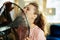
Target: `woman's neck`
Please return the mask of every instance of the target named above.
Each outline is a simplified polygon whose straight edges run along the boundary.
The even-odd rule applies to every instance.
[[[33,24],[29,24],[31,29],[35,27],[37,25]]]

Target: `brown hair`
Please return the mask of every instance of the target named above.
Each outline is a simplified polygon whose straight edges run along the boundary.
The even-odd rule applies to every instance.
[[[33,2],[29,3],[29,5],[33,5],[36,9],[35,8],[35,13],[33,14],[38,14],[39,12],[38,8],[39,8],[37,3],[36,2]]]
[[[44,31],[44,29],[45,23],[43,14],[42,13],[38,15],[34,22],[35,26],[36,25]]]
[[[42,13],[40,14],[39,15],[38,4],[36,2],[33,2],[29,4],[32,5],[36,7],[35,14],[37,14],[37,18],[34,20],[34,24],[36,25],[44,31],[45,21],[44,22],[44,17]]]

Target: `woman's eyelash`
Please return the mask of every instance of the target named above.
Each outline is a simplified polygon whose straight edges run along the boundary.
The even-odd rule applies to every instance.
[[[24,8],[26,8],[25,6]]]
[[[29,10],[29,7],[27,7],[27,10]]]

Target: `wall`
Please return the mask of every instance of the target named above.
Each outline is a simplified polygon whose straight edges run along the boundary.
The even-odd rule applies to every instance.
[[[51,16],[47,16],[47,19],[49,23],[60,23],[60,0],[47,0],[47,3],[46,8],[56,8],[56,12],[55,15]]]

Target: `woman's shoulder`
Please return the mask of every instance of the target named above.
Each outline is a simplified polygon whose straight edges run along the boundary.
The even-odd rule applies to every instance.
[[[42,29],[37,26],[35,32],[35,36],[39,37],[37,38],[41,40],[46,40],[44,33],[44,32],[45,31],[41,30]]]
[[[37,26],[35,26],[29,30],[31,31],[29,32],[34,32],[36,34],[40,34],[38,33],[44,34],[43,30],[40,30],[42,29]]]
[[[35,26],[32,30],[36,33],[43,33],[44,34],[43,30],[40,30],[42,29],[37,26]]]
[[[40,31],[44,31],[42,29],[37,26],[35,26],[34,29]]]

